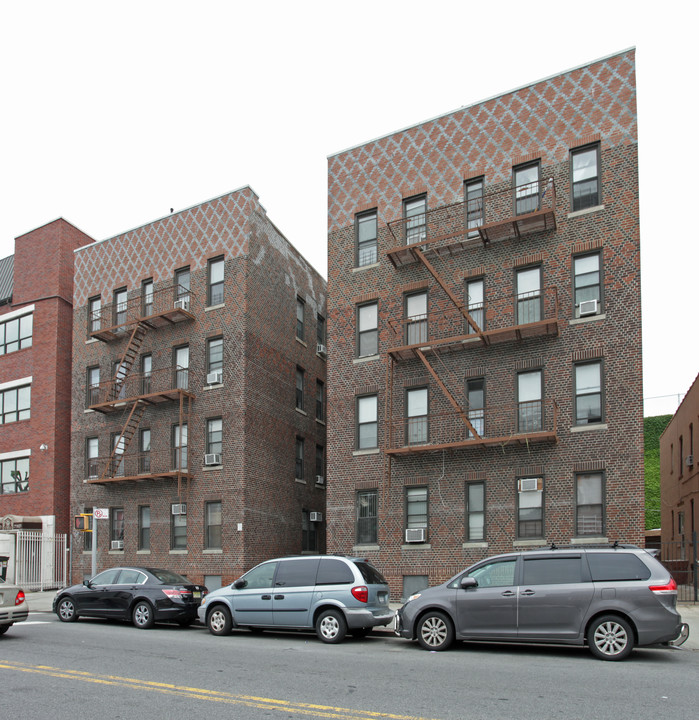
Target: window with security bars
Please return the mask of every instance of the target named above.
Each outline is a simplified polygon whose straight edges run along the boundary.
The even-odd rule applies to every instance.
[[[426,343],[428,338],[428,324],[427,305],[428,297],[427,292],[419,292],[405,296],[405,315],[406,321],[405,325],[406,333],[405,343],[409,345],[422,343]]]
[[[406,489],[406,529],[421,528],[427,528],[428,516],[428,491],[426,487],[410,487]]]
[[[189,266],[176,270],[174,279],[175,285],[175,300],[190,301],[191,279],[191,275]]]
[[[152,279],[143,280],[141,289],[142,297],[142,317],[150,317],[154,312],[154,284]]]
[[[93,367],[88,367],[86,372],[87,376],[86,403],[87,407],[98,403],[100,399],[100,369],[98,365]]]
[[[372,211],[356,216],[356,254],[357,252],[356,263],[357,267],[360,267],[376,263],[378,258],[377,251],[377,215],[376,211]]]
[[[127,288],[121,288],[114,291],[113,304],[113,325],[123,325],[127,320]]]
[[[514,169],[515,201],[515,214],[520,215],[533,212],[539,210],[539,163],[537,162],[517,167]]]
[[[537,370],[533,371],[518,373],[518,429],[519,433],[540,432],[543,428],[542,371]]]
[[[357,544],[376,544],[378,540],[378,490],[366,490],[357,493]]]
[[[96,478],[99,474],[98,468],[99,446],[98,437],[91,437],[86,439],[86,466],[85,473],[87,478]]]
[[[467,410],[467,417],[473,428],[480,438],[484,436],[485,410],[484,404],[485,382],[484,378],[469,378],[466,382]],[[468,433],[468,437],[475,437],[469,428]]]
[[[484,301],[484,280],[481,278],[466,281],[466,308],[473,321],[481,330],[485,330]],[[475,331],[471,323],[465,322],[465,334],[473,334]]]
[[[406,444],[411,445],[422,444],[428,442],[428,392],[427,388],[410,389],[406,393],[406,406],[407,410],[406,427]]]
[[[138,468],[139,474],[146,474],[151,472],[151,430],[148,428],[139,429],[139,445]]]
[[[541,267],[532,267],[519,270],[516,273],[517,324],[521,325],[540,321],[542,317],[542,310]]]
[[[405,220],[405,236],[407,245],[423,242],[426,238],[426,220],[427,200],[426,195],[414,198],[408,199],[403,202],[403,213]]]
[[[596,536],[604,536],[604,490],[603,475],[599,473],[590,473],[576,475],[576,535],[581,536],[591,535]]]
[[[543,537],[543,490],[520,490],[520,485],[518,482],[517,501],[517,537],[521,539],[534,538],[539,538]]]
[[[479,237],[478,231],[474,229],[483,225],[484,221],[484,183],[482,178],[465,182],[466,223],[468,232],[466,236],[470,239]]]
[[[188,467],[188,428],[187,424],[181,425],[174,425],[172,429],[172,466],[173,470],[182,470],[186,471]]]

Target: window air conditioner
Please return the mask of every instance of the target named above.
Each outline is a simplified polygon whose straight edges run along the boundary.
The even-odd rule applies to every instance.
[[[213,453],[205,453],[204,464],[207,465],[221,465],[221,454]]]
[[[410,528],[405,530],[405,543],[420,543],[425,542],[426,536],[426,528]]]
[[[189,311],[189,300],[187,299],[179,299],[174,302],[174,308],[180,310]]]
[[[180,504],[172,504],[171,509],[172,515],[187,515],[187,506],[185,502]]]
[[[327,353],[325,344],[318,343],[317,346],[317,354],[321,356],[325,357]]]
[[[116,541],[111,541],[111,550],[123,550],[124,545],[123,540],[114,540]]]
[[[685,460],[685,464],[690,467],[693,466],[694,462],[694,456],[691,454],[686,456]]]
[[[324,485],[325,483],[325,477],[321,475],[317,475],[316,478],[316,484],[319,485]]]
[[[597,314],[598,310],[598,302],[597,298],[592,300],[584,301],[580,302],[579,307],[579,316],[581,317],[590,315]]]
[[[321,512],[310,512],[309,515],[309,520],[312,522],[322,522],[323,518],[323,516]]]
[[[519,492],[524,492],[535,491],[539,490],[539,478],[521,478],[519,481]]]
[[[206,381],[208,385],[221,384],[223,380],[223,375],[221,371],[212,372],[208,373],[206,377]]]

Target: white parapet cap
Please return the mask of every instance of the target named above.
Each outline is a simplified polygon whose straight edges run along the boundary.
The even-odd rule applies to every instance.
[[[33,376],[27,376],[27,377],[9,381],[0,384],[0,391],[26,385],[31,384],[33,380]]]
[[[32,313],[35,308],[34,304],[31,304],[4,314],[0,315],[0,323],[3,322]]]

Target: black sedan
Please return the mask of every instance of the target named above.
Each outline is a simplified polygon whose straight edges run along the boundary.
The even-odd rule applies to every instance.
[[[75,622],[80,616],[116,619],[131,621],[137,628],[146,629],[152,627],[155,622],[175,622],[184,627],[189,626],[197,617],[197,609],[208,590],[204,586],[193,584],[186,578],[169,570],[140,567],[116,567],[104,571],[80,585],[75,585],[59,591],[53,600],[53,610],[62,622]]]

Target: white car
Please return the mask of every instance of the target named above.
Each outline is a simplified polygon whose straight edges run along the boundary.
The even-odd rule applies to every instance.
[[[15,585],[6,582],[0,577],[0,635],[3,635],[14,623],[26,620],[28,616],[28,606],[24,591]]]

